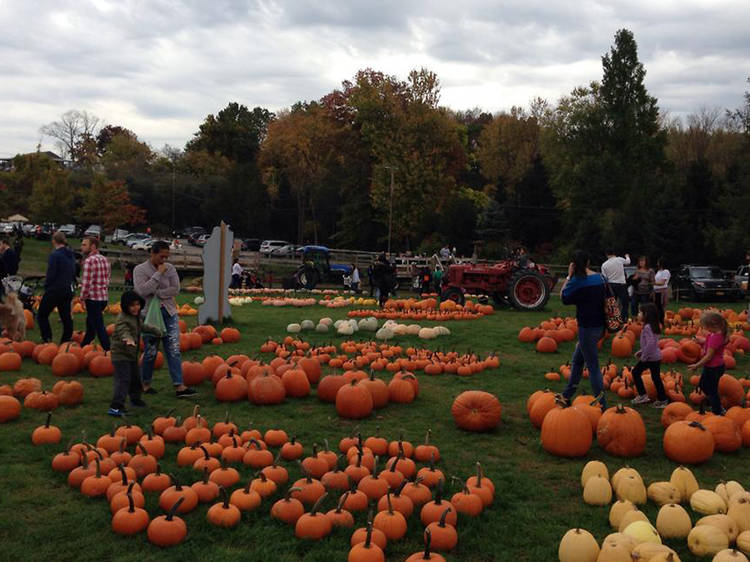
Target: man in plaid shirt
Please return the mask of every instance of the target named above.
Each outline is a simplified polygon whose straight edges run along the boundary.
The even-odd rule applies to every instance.
[[[108,303],[108,287],[110,280],[111,269],[108,260],[99,253],[99,239],[95,237],[85,237],[81,245],[81,251],[84,256],[81,279],[81,298],[85,303],[87,313],[85,334],[81,344],[83,346],[91,343],[97,335],[102,347],[107,352],[110,348],[110,341],[103,320],[103,312]]]

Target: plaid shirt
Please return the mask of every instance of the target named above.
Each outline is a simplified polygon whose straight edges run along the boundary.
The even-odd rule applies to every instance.
[[[81,283],[81,299],[87,300],[104,301],[108,301],[108,287],[110,280],[110,265],[106,257],[97,252],[91,254],[84,260],[83,265]]]

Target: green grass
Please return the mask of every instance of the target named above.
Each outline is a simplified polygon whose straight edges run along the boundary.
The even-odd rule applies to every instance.
[[[494,504],[477,519],[459,521],[459,547],[446,558],[454,561],[529,560],[556,560],[558,542],[567,529],[579,526],[590,530],[600,542],[610,531],[607,522],[608,508],[595,508],[584,505],[579,482],[580,470],[588,459],[605,460],[611,472],[627,464],[639,470],[647,483],[668,478],[675,465],[662,454],[659,412],[647,407],[640,408],[648,429],[647,450],[642,457],[626,460],[607,455],[595,443],[586,458],[573,460],[552,457],[541,449],[538,431],[529,423],[524,406],[529,393],[546,386],[542,373],[569,360],[574,345],[565,343],[556,355],[537,355],[530,345],[517,343],[516,333],[523,325],[534,325],[553,315],[573,313],[553,297],[546,311],[531,314],[500,309],[495,315],[477,321],[449,323],[453,335],[431,342],[432,348],[499,352],[501,367],[469,377],[419,375],[420,395],[412,405],[389,405],[371,418],[355,423],[338,419],[334,407],[313,398],[291,399],[279,407],[258,407],[245,402],[228,405],[216,402],[209,382],[200,386],[197,402],[211,423],[220,420],[227,409],[240,427],[251,421],[262,430],[277,426],[298,437],[307,450],[327,437],[332,446],[357,428],[367,436],[379,426],[383,435],[395,439],[400,431],[416,445],[429,427],[443,457],[440,466],[447,475],[469,476],[479,460],[498,488]],[[24,409],[19,420],[0,426],[0,452],[3,493],[0,502],[0,538],[4,559],[162,560],[166,556],[176,559],[224,560],[240,557],[247,560],[297,560],[316,561],[345,560],[350,532],[338,531],[317,544],[295,540],[292,529],[268,517],[271,501],[267,501],[254,513],[244,516],[239,527],[229,530],[213,528],[205,521],[206,505],[187,515],[188,539],[166,553],[148,543],[144,535],[124,539],[111,532],[109,508],[103,500],[88,499],[67,486],[65,476],[52,471],[48,463],[61,446],[31,446],[30,431],[43,421],[44,414]],[[282,338],[286,324],[306,318],[343,317],[347,310],[331,311],[323,308],[283,309],[252,305],[234,309],[235,323],[242,331],[241,343],[186,352],[185,359],[197,359],[215,351],[225,357],[240,351],[254,356],[267,336]],[[91,441],[112,427],[113,420],[105,415],[111,395],[111,379],[94,379],[81,374],[86,390],[84,405],[71,409],[59,408],[52,419],[63,431],[64,443],[84,430]],[[455,428],[449,410],[454,396],[466,389],[483,389],[498,395],[503,405],[503,425],[487,434],[470,434]],[[694,471],[701,485],[712,489],[720,479],[736,479],[750,485],[750,453],[744,450],[734,455],[717,455]],[[160,394],[146,397],[150,407],[133,413],[132,421],[142,426],[173,407],[183,417],[188,415],[193,404],[176,400],[170,391],[166,368],[156,372],[155,384]],[[420,547],[422,528],[417,516],[413,516],[405,539],[387,547],[388,560],[402,560]],[[48,369],[25,360],[21,373],[2,373],[0,384],[11,384],[22,376],[38,376],[48,389],[56,381]],[[177,469],[174,460],[178,447],[171,444],[162,463],[165,470],[173,471],[186,483],[198,478],[190,469]],[[670,542],[684,561],[695,560],[682,542]],[[341,340],[331,335],[308,334],[315,344]],[[148,498],[147,508],[152,517],[159,514],[156,498]],[[652,505],[643,508],[654,523],[657,509]],[[746,373],[748,361],[742,358],[735,373]],[[248,467],[239,467],[244,482],[252,475]],[[401,344],[421,344],[416,338],[402,338]],[[300,475],[296,467],[288,464],[292,480]],[[61,332],[58,322],[52,322],[56,336]],[[358,514],[357,525],[364,524],[364,515]],[[75,323],[80,327],[84,317],[78,316]],[[335,505],[331,497],[325,509]],[[31,339],[39,339],[35,329]]]

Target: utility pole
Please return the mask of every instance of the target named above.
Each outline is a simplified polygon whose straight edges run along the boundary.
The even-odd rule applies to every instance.
[[[390,170],[390,186],[389,209],[388,234],[387,251],[390,260],[391,248],[392,224],[393,201],[394,189],[394,174],[395,166],[387,165],[383,167]]]
[[[176,235],[175,216],[175,187],[176,189],[175,173],[176,163],[174,159],[172,161],[172,230]]]

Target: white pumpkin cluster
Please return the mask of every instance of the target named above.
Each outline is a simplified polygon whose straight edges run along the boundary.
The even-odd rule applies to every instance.
[[[336,334],[342,336],[350,336],[357,332],[374,332],[376,339],[386,341],[398,336],[416,336],[421,339],[428,340],[452,334],[445,326],[423,327],[417,324],[400,324],[392,320],[387,320],[381,327],[377,318],[369,317],[358,319],[342,319],[334,321],[330,318],[326,317],[320,319],[317,325],[311,320],[304,320],[299,323],[292,323],[287,326],[286,331],[291,334],[296,334],[305,331],[315,331],[319,333],[327,333],[334,329]]]
[[[693,473],[685,467],[679,467],[673,471],[669,481],[652,482],[647,488],[637,470],[627,467],[621,468],[610,477],[606,465],[599,461],[590,461],[584,466],[581,476],[584,502],[590,505],[602,506],[611,504],[614,495],[617,499],[610,507],[609,522],[615,531],[604,539],[601,548],[591,533],[582,529],[570,529],[560,542],[558,553],[560,562],[614,562],[632,560],[648,560],[652,562],[680,562],[677,553],[662,543],[662,538],[675,539],[686,539],[690,552],[697,557],[712,557],[712,562],[748,562],[746,554],[750,554],[750,494],[737,481],[720,482],[714,490],[701,489]],[[660,507],[654,526],[638,506],[651,501]],[[701,517],[693,524],[691,514],[679,503],[687,503],[694,514]]]
[[[228,300],[231,306],[242,306],[246,304],[249,304],[253,302],[253,297],[243,297],[237,296],[235,297],[230,297]],[[196,300],[203,297],[196,297]]]

